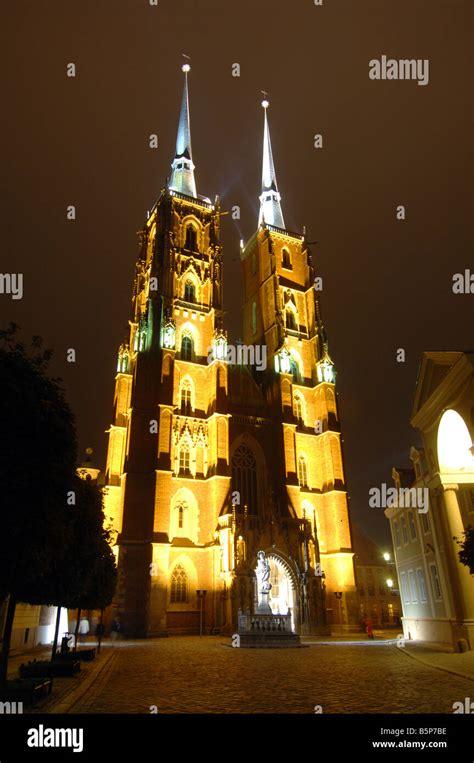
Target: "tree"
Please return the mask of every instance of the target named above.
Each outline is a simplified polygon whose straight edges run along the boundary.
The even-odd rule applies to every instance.
[[[111,530],[104,527],[103,491],[99,486],[86,478],[76,477],[76,493],[77,503],[75,527],[72,536],[71,552],[70,556],[71,574],[80,584],[75,586],[75,595],[68,598],[64,605],[78,610],[76,622],[75,644],[77,644],[77,634],[81,609],[103,609],[111,603],[115,590],[117,575],[114,555],[110,546]]]
[[[46,373],[52,352],[43,349],[40,337],[34,337],[28,349],[18,339],[18,327],[14,323],[0,332],[0,419],[2,427],[0,442],[0,600],[9,597],[2,647],[2,658],[0,666],[0,684],[6,681],[8,658],[16,602],[56,604],[53,578],[64,562],[64,551],[67,547],[69,529],[67,496],[75,470],[77,449],[74,419],[59,379],[50,379]]]
[[[469,526],[464,533],[464,540],[459,542],[461,549],[459,553],[459,559],[462,564],[468,567],[471,574],[474,575],[474,528]]]

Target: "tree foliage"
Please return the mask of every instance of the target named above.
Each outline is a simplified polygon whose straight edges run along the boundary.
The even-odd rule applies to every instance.
[[[34,337],[29,348],[19,341],[17,325],[11,324],[6,330],[0,331],[0,418],[2,429],[0,440],[0,600],[10,596],[0,669],[0,683],[5,681],[11,631],[16,603],[45,604],[71,608],[104,608],[111,602],[116,582],[115,562],[109,543],[109,532],[103,528],[103,498],[101,489],[96,485],[79,477],[76,472],[77,445],[74,417],[66,401],[60,380],[48,378],[47,371],[52,352],[43,349],[41,338]]]
[[[74,418],[64,396],[64,392],[59,379],[49,379],[46,372],[52,352],[43,349],[41,340],[35,336],[29,348],[17,340],[17,326],[11,324],[6,331],[0,331],[0,420],[2,424],[2,436],[0,440],[0,481],[1,501],[0,518],[2,530],[0,537],[0,599],[11,593],[19,600],[32,603],[56,603],[49,595],[52,587],[46,584],[55,570],[67,541],[67,495],[75,469],[77,450]]]
[[[469,568],[470,573],[474,575],[474,527],[468,527],[464,533],[464,539],[460,543],[461,549],[459,553],[459,558],[461,563]]]
[[[77,502],[71,552],[72,557],[71,562],[79,580],[74,598],[66,603],[70,608],[93,609],[103,609],[111,603],[116,585],[116,572],[115,559],[110,544],[110,531],[104,528],[103,490],[93,482],[77,477]]]

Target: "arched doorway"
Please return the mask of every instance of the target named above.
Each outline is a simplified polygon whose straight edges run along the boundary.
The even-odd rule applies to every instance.
[[[295,632],[295,607],[296,603],[295,588],[295,581],[288,565],[277,555],[270,553],[267,556],[270,567],[270,582],[272,586],[269,598],[269,603],[273,614],[277,614],[286,615],[290,610],[292,621],[292,628]]]

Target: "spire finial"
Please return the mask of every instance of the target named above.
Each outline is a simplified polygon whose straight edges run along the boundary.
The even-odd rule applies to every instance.
[[[195,198],[197,197],[194,175],[195,166],[192,160],[188,87],[188,73],[191,68],[189,62],[189,56],[183,55],[186,60],[181,67],[184,74],[184,83],[182,100],[177,135],[175,156],[171,165],[172,169],[171,177],[168,189],[180,192]]]
[[[262,90],[263,98],[261,104],[264,110],[264,129],[263,150],[262,173],[262,187],[261,194],[259,198],[260,202],[259,224],[266,223],[281,228],[285,228],[283,216],[280,203],[281,197],[278,190],[274,165],[267,114],[267,110],[269,106],[268,93]]]

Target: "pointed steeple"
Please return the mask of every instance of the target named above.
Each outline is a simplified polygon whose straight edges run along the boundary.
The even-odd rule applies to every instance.
[[[171,165],[172,171],[168,188],[195,198],[197,197],[194,175],[194,170],[195,166],[192,159],[188,88],[188,84],[187,75],[190,70],[190,66],[186,63],[181,67],[184,74],[184,86],[177,135],[175,156]]]
[[[264,109],[264,128],[263,151],[262,174],[262,191],[259,198],[260,202],[259,225],[263,222],[285,229],[285,225],[280,203],[281,197],[278,191],[269,130],[267,115],[267,109],[269,105],[269,101],[265,99],[261,102]]]

